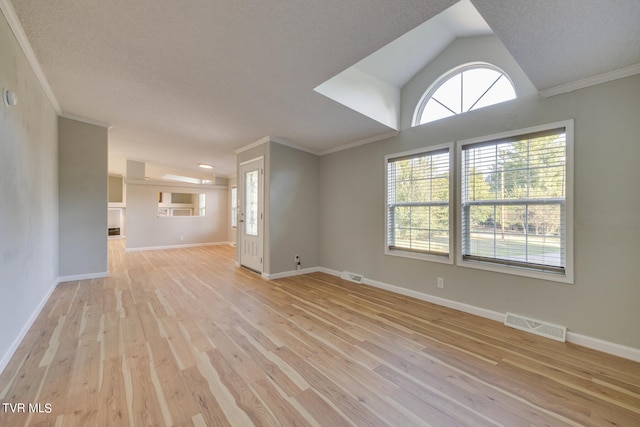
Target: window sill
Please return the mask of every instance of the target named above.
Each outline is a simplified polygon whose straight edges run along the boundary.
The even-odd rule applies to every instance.
[[[414,252],[402,250],[395,250],[387,248],[385,250],[385,255],[394,256],[405,258],[414,259],[424,261],[434,262],[446,264],[453,265],[453,258],[451,254],[447,256],[442,256],[430,254]]]
[[[456,263],[458,266],[504,274],[519,276],[542,280],[551,281],[569,284],[574,284],[572,270],[568,267],[563,275],[556,273],[539,271],[522,267],[503,266],[498,264],[482,262],[483,261],[467,261],[459,258]]]

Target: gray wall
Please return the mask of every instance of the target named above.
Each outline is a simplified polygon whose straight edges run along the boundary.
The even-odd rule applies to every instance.
[[[18,344],[17,340],[28,326],[56,282],[58,275],[58,196],[57,177],[58,173],[57,152],[58,125],[56,113],[32,70],[5,19],[0,12],[0,88],[9,88],[18,95],[18,105],[7,109],[0,101],[0,326],[0,372],[4,367]]]
[[[127,207],[126,211],[127,231],[127,249],[135,249],[183,245],[227,242],[227,225],[229,218],[227,191],[226,187],[215,188],[137,184],[127,180]],[[206,193],[206,214],[203,218],[199,216],[183,217],[158,217],[158,192],[201,193]]]
[[[302,268],[319,266],[319,249],[318,245],[319,233],[319,160],[318,156],[276,143],[271,143],[269,186],[270,190],[269,209],[269,231],[270,235],[269,246],[269,274],[278,273],[295,270],[294,256],[299,254]]]
[[[99,275],[106,274],[108,269],[107,253],[108,175],[107,128],[64,118],[59,118],[59,145],[58,149],[59,167],[59,274],[62,278],[87,275]]]
[[[573,332],[640,349],[640,335],[637,330],[640,319],[640,293],[638,260],[640,256],[640,193],[636,187],[640,180],[640,170],[637,166],[640,150],[640,76],[635,76],[548,98],[528,94],[517,100],[401,131],[399,135],[390,139],[321,157],[320,173],[320,266],[340,271],[346,270],[364,274],[368,278],[501,313],[508,311],[566,326]],[[384,255],[384,155],[454,141],[559,121],[575,118],[574,251],[575,284],[566,284]],[[408,84],[402,98],[418,100],[426,88],[425,75],[440,76],[441,72],[465,61],[464,55],[445,53],[417,77],[424,84]],[[402,122],[407,126],[416,103],[405,105]],[[435,287],[438,276],[445,278],[445,289]],[[465,60],[480,60],[470,53]]]
[[[264,273],[272,275],[296,270],[294,256],[299,254],[303,268],[316,267],[320,265],[319,244],[319,157],[275,142],[270,141],[238,154],[238,172],[241,163],[255,159],[261,156],[264,157],[265,172],[264,219],[264,247],[263,252],[264,264]],[[238,177],[238,186],[241,182],[241,177]],[[238,261],[240,256],[238,247]]]
[[[124,203],[124,194],[123,177],[110,175],[108,177],[108,203]]]

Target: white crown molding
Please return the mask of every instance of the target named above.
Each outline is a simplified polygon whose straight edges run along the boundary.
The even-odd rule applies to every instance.
[[[353,148],[375,142],[387,139],[395,136],[399,134],[399,131],[393,130],[394,131],[387,132],[369,137],[348,143],[344,145],[334,148],[322,151],[317,154],[321,156]]]
[[[34,72],[49,100],[52,106],[58,115],[63,114],[60,105],[56,98],[37,58],[13,7],[9,0],[0,0],[0,7],[8,23],[23,51]]]
[[[238,154],[249,150],[269,142],[272,142],[312,154],[319,155],[319,153],[315,151],[301,146],[287,141],[283,139],[271,136],[265,136],[252,143],[235,150],[235,153]]]
[[[540,94],[545,97],[549,97],[599,84],[631,76],[636,74],[640,74],[640,63],[632,65],[608,72],[559,85],[548,89],[541,90]]]
[[[72,120],[105,128],[109,129],[113,126],[112,125],[107,123],[92,119],[84,117],[66,113],[59,113],[59,116],[65,118]]]
[[[263,144],[271,141],[271,137],[267,136],[264,137],[259,139],[254,142],[235,150],[235,153],[238,154],[259,146]]]
[[[300,151],[306,152],[317,156],[320,155],[317,151],[303,147],[299,145],[289,142],[283,139],[279,138],[270,137],[270,141],[281,145],[296,149]]]
[[[234,151],[237,154],[244,152],[268,142],[272,142],[292,148],[318,156],[322,156],[333,153],[349,149],[390,138],[399,134],[398,130],[393,130],[391,131],[376,135],[355,141],[330,149],[322,151],[315,151],[287,141],[286,140],[270,136],[266,136],[252,143],[238,149]]]

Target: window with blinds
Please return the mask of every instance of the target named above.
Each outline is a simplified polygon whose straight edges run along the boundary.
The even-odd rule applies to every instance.
[[[402,153],[386,157],[387,167],[387,241],[386,254],[423,258],[434,258],[447,263],[450,259],[450,225],[451,221],[450,196],[450,181],[451,145],[434,147],[428,151]]]
[[[520,134],[485,141],[461,144],[461,192],[460,196],[461,234],[461,257],[463,261],[479,262],[514,268],[518,268],[563,276],[567,276],[568,250],[570,244],[567,206],[568,184],[567,126],[552,127],[531,129]]]

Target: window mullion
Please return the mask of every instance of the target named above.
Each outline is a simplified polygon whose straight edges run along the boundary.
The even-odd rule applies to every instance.
[[[460,106],[459,110],[462,114],[464,111],[463,109],[464,105],[464,80],[465,72],[461,72],[460,75]]]
[[[467,112],[472,110],[473,108],[494,86],[503,76],[504,75],[500,75],[487,89],[487,90],[483,92],[483,93],[471,106],[467,111]]]
[[[446,105],[434,97],[433,97],[429,99],[431,99],[433,100],[446,109],[450,111],[453,115],[457,115],[459,113],[457,113]]]

